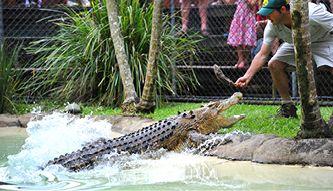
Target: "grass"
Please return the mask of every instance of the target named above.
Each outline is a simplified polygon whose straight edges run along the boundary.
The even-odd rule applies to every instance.
[[[225,133],[237,130],[245,132],[249,132],[259,134],[261,133],[266,134],[274,134],[281,137],[287,137],[291,138],[296,136],[300,126],[300,119],[292,119],[276,118],[272,117],[276,112],[279,106],[265,105],[258,105],[238,104],[228,109],[223,115],[228,116],[240,114],[246,114],[246,118],[227,129],[221,129],[219,133]],[[168,103],[163,103],[160,108],[156,109],[154,113],[148,114],[139,114],[143,117],[153,119],[157,121],[177,114],[178,111],[190,110],[200,107],[201,103],[179,103],[172,102]],[[118,108],[114,108],[99,106],[83,106],[83,114],[88,115],[121,115],[121,110]],[[26,112],[36,106],[41,106],[45,110],[51,110],[55,108],[60,109],[64,107],[64,104],[46,101],[36,104],[21,104],[18,110],[22,113]],[[333,107],[321,107],[321,111],[323,118],[327,121],[333,111]],[[300,106],[298,106],[298,116],[301,116],[300,111]]]
[[[219,133],[225,133],[237,130],[259,134],[261,133],[266,134],[274,134],[281,137],[288,137],[290,138],[295,137],[300,127],[300,119],[294,119],[276,118],[272,117],[278,110],[279,106],[265,105],[257,105],[239,104],[230,108],[225,112],[225,116],[228,116],[240,114],[246,114],[246,118],[227,129],[221,129]],[[149,114],[144,114],[143,117],[150,118],[155,120],[159,120],[164,119],[173,115],[176,115],[178,111],[191,110],[200,107],[201,103],[168,103],[163,105],[153,113]],[[121,114],[121,111],[118,109],[112,109],[100,107],[97,108],[93,107],[87,107],[84,111],[84,113],[89,114]],[[323,118],[327,121],[333,111],[333,107],[322,107],[321,111]],[[300,110],[300,106],[298,106],[298,116],[301,116]]]

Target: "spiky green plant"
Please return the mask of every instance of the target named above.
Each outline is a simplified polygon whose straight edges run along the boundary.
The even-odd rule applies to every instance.
[[[122,86],[112,42],[110,38],[106,7],[93,1],[91,10],[80,12],[69,11],[65,22],[58,22],[60,29],[57,35],[34,42],[27,50],[32,54],[40,55],[38,59],[31,67],[44,68],[47,70],[35,74],[25,85],[24,89],[34,90],[35,93],[40,92],[44,94],[52,95],[62,100],[81,101],[91,101],[113,106],[118,105],[123,101],[123,93]],[[122,33],[124,37],[125,45],[137,93],[141,96],[141,91],[144,81],[151,31],[152,9],[152,4],[140,4],[140,0],[119,0],[119,12],[121,21]],[[165,91],[172,91],[171,69],[171,65],[176,62],[186,62],[187,57],[195,55],[196,44],[200,38],[184,38],[172,36],[172,29],[168,23],[168,18],[164,17],[164,30],[161,38],[162,44],[161,51],[159,55],[157,83],[159,96]],[[187,75],[177,73],[178,88],[184,88],[186,85],[185,81],[188,83],[196,79],[192,77],[187,79]]]
[[[12,97],[16,89],[17,85],[18,84],[16,79],[17,75],[16,76],[17,71],[14,70],[14,65],[17,61],[19,48],[15,48],[12,52],[7,51],[5,47],[5,43],[1,43],[0,48],[0,113],[9,112],[11,112],[10,113],[15,111],[15,106],[12,100]]]

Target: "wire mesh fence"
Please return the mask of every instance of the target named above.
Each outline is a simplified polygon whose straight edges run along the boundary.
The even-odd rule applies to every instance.
[[[203,38],[198,44],[198,48],[196,54],[198,59],[188,60],[187,65],[182,65],[176,64],[176,69],[183,72],[194,71],[199,83],[195,86],[180,90],[174,88],[174,94],[165,95],[168,99],[186,101],[200,101],[221,98],[230,96],[234,91],[239,91],[243,92],[245,101],[256,103],[276,103],[280,100],[278,93],[273,86],[271,76],[266,64],[255,76],[247,88],[242,89],[238,89],[223,81],[219,81],[215,76],[213,66],[218,65],[231,80],[235,81],[245,73],[255,53],[260,45],[260,40],[262,37],[262,32],[255,24],[258,19],[255,14],[258,7],[256,4],[250,5],[244,0],[238,0],[234,3],[228,3],[221,0],[216,1],[208,0],[199,0],[195,1],[187,0],[164,0],[165,13],[176,16],[171,17],[170,25],[175,25],[177,22],[182,28],[174,35],[184,35],[197,32],[202,34]],[[77,1],[71,0],[4,0],[0,6],[0,31],[1,41],[7,43],[9,48],[18,45],[27,46],[30,42],[50,36],[54,35],[59,29],[57,25],[52,21],[56,19],[66,18],[66,9],[63,7],[71,7],[79,11],[85,7],[89,7],[91,2],[84,0]],[[317,87],[317,91],[321,104],[326,105],[333,105],[333,80],[332,76],[329,72],[316,70],[315,75]],[[34,62],[36,56],[28,54],[22,49],[17,67],[20,68],[24,65],[24,69],[32,72],[37,69],[27,67],[27,63]],[[297,85],[297,80],[295,72],[289,72],[289,77],[290,93],[295,100],[298,100]]]
[[[205,100],[216,99],[229,96],[235,91],[239,91],[243,92],[245,101],[255,103],[280,103],[281,100],[276,89],[274,88],[270,73],[267,64],[258,72],[247,87],[243,89],[238,89],[232,86],[228,82],[218,80],[215,76],[213,66],[217,65],[222,69],[224,74],[234,81],[244,75],[256,53],[259,51],[262,42],[264,25],[263,25],[265,18],[261,18],[255,14],[258,9],[257,1],[252,5],[247,1],[243,0],[231,1],[226,0],[210,1],[203,0],[201,2],[190,1],[190,12],[188,17],[183,12],[189,10],[185,7],[188,0],[181,0],[181,2],[174,0],[174,8],[168,0],[167,7],[171,13],[174,12],[173,8],[180,11],[180,15],[182,18],[182,33],[194,31],[202,33],[204,40],[200,42],[198,52],[197,50],[198,60],[192,60],[186,65],[177,65],[178,70],[194,70],[200,85],[195,88],[176,92],[170,99],[177,100]],[[333,97],[333,81],[332,74],[326,71],[316,70],[315,75],[317,91],[321,104],[326,105],[332,105]],[[288,71],[289,78],[290,94],[296,102],[299,100],[296,75],[294,71]],[[277,39],[272,46],[272,50],[270,56],[273,56],[277,48],[282,42]],[[184,26],[184,17],[188,19],[187,26]],[[207,7],[207,11],[200,10],[200,6]],[[201,5],[206,2],[209,5]],[[202,15],[206,14],[207,19]],[[254,24],[257,22],[261,24]]]

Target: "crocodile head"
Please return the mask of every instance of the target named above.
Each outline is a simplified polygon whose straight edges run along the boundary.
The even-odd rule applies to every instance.
[[[231,116],[232,117],[225,117],[222,112],[226,110],[230,107],[238,103],[242,98],[242,93],[238,92],[233,94],[230,98],[223,100],[216,101],[210,102],[202,107],[188,112],[182,113],[175,117],[174,119],[176,123],[176,127],[174,130],[174,136],[167,142],[165,146],[170,148],[179,146],[179,144],[187,138],[189,132],[194,132],[201,134],[208,134],[217,132],[220,129],[229,127],[240,120],[246,117],[244,114]]]

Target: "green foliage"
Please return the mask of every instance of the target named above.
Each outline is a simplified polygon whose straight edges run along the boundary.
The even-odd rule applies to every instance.
[[[19,48],[15,48],[12,52],[7,51],[6,47],[5,46],[3,41],[0,47],[0,113],[8,112],[10,113],[15,112],[15,105],[12,100],[12,97],[15,91],[18,84],[18,81],[16,80],[18,72],[14,70],[14,65],[17,61]]]
[[[16,109],[16,114],[22,114],[29,113],[33,111],[37,111],[39,110],[45,112],[50,112],[58,109],[62,109],[64,108],[66,104],[63,102],[51,100],[40,100],[40,101],[33,103],[25,103],[23,102],[15,103]]]
[[[69,10],[65,22],[57,21],[60,29],[57,35],[34,42],[27,50],[32,54],[39,55],[38,59],[31,67],[48,69],[45,71],[38,72],[29,80],[24,85],[23,89],[35,94],[42,92],[42,95],[50,95],[56,99],[80,102],[86,102],[88,101],[100,104],[113,106],[120,105],[124,99],[122,84],[119,73],[109,28],[106,8],[105,3],[101,5],[97,3],[99,1],[93,1],[91,9],[79,13]],[[140,4],[140,0],[120,0],[119,11],[121,21],[122,33],[124,37],[126,51],[131,69],[135,87],[138,95],[141,95],[144,81],[150,41],[152,12],[152,4],[144,5]],[[199,38],[188,38],[176,37],[172,34],[174,29],[170,27],[165,16],[163,32],[161,36],[161,49],[158,60],[157,89],[157,94],[162,96],[162,92],[172,92],[172,87],[171,65],[176,62],[182,61],[184,65],[187,59],[193,55]],[[176,78],[180,89],[193,84],[196,80],[189,71],[188,75],[176,73]]]

